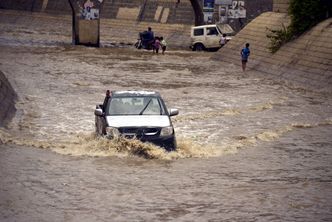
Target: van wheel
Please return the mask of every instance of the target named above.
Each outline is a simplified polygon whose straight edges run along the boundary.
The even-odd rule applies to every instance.
[[[203,51],[205,47],[204,46],[203,44],[199,43],[197,43],[197,45],[196,43],[194,47],[195,51]]]

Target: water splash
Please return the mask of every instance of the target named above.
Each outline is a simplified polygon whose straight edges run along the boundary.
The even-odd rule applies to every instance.
[[[120,157],[131,156],[139,156],[148,159],[155,159],[163,156],[166,152],[165,150],[161,149],[154,145],[149,143],[142,143],[141,141],[133,139],[117,138],[119,139],[110,140],[106,138],[97,136],[93,133],[94,134],[81,134],[62,144],[59,144],[55,147],[51,149],[56,152],[61,154],[79,156],[83,155],[90,156],[116,156]]]
[[[69,140],[61,142],[33,140],[19,137],[14,137],[4,130],[0,130],[0,144],[13,144],[23,146],[29,146],[38,148],[49,149],[57,153],[65,155],[82,156],[101,156],[105,157],[112,156],[120,157],[137,156],[146,159],[154,159],[171,160],[187,158],[205,158],[216,157],[228,154],[233,154],[242,149],[254,146],[259,142],[265,142],[274,141],[286,133],[301,128],[310,128],[322,126],[332,125],[332,118],[331,118],[316,124],[302,123],[295,123],[276,129],[272,129],[250,136],[244,135],[236,136],[232,138],[226,138],[222,141],[218,141],[218,145],[214,144],[200,144],[200,143],[188,138],[178,138],[178,146],[176,151],[172,152],[168,152],[161,148],[150,143],[144,143],[138,140],[119,138],[114,140],[110,140],[106,138],[97,136],[93,133],[87,134],[79,134],[70,138]]]

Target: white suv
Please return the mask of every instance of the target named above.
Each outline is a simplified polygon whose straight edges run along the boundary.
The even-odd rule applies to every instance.
[[[135,138],[145,142],[150,142],[162,147],[169,151],[176,150],[176,139],[172,123],[170,117],[177,115],[179,113],[178,109],[167,109],[163,100],[158,92],[148,91],[107,91],[103,104],[97,104],[95,112],[95,119],[96,133],[100,135],[104,135],[111,139],[118,136],[122,136],[126,138]]]
[[[212,24],[213,25],[208,25],[196,26],[191,28],[191,44],[190,48],[194,51],[211,50],[217,50],[221,47],[220,40],[222,35],[226,33],[226,40],[228,41],[231,39],[230,34],[231,36],[234,32],[232,28],[229,25],[225,24],[220,25]]]

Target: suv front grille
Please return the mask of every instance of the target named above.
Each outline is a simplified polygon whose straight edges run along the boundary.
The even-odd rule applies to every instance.
[[[139,139],[146,139],[154,137],[158,137],[160,134],[160,132],[161,128],[155,127],[143,128],[125,127],[121,127],[123,128],[119,128],[119,130],[120,134],[127,138],[135,138],[135,137]]]

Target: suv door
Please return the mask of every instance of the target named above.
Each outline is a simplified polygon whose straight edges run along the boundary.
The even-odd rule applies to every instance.
[[[203,43],[204,47],[206,45],[204,44],[206,40],[205,36],[205,32],[206,30],[202,27],[198,28],[193,28],[192,31],[192,43],[193,47],[196,43]]]
[[[219,42],[221,37],[219,32],[218,31],[217,27],[207,27],[206,30],[206,47],[211,48],[221,47]]]

